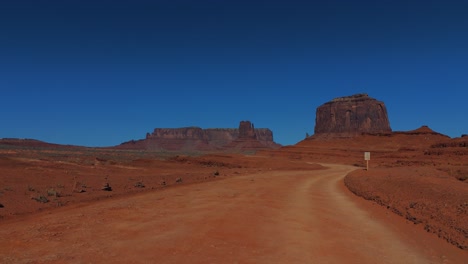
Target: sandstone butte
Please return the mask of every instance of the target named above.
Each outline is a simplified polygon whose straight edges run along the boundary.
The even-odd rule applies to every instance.
[[[336,98],[318,107],[316,111],[315,137],[346,137],[355,136],[364,133],[392,133],[385,104],[382,102],[370,97],[366,94],[354,94],[356,95]]]
[[[152,133],[147,133],[145,139],[127,141],[115,147],[118,149],[129,149],[178,151],[215,151],[219,150],[226,151],[242,151],[268,149],[275,149],[282,146],[274,142],[273,133],[269,128],[254,128],[254,125],[249,121],[241,121],[238,128],[217,128],[203,129],[199,127],[165,128],[155,128]]]

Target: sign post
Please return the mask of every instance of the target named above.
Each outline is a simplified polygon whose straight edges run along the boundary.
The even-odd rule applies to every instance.
[[[369,168],[370,152],[364,152],[364,158],[366,161],[366,169],[368,172]]]

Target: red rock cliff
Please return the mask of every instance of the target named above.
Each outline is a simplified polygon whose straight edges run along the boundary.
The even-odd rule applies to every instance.
[[[239,134],[238,138],[241,139],[256,139],[256,133],[254,127],[254,125],[249,121],[241,121],[239,127]]]
[[[239,133],[238,137],[234,140],[228,144],[224,146],[224,149],[247,150],[257,150],[273,148],[278,148],[281,146],[273,141],[273,133],[268,129],[255,129],[253,124],[249,121],[241,121],[238,129]]]
[[[315,136],[320,136],[324,135],[331,136],[351,136],[363,133],[388,133],[392,131],[389,122],[386,108],[384,103],[368,96],[367,94],[355,94],[357,95],[337,98],[318,107],[316,113]]]
[[[224,150],[229,150],[233,145],[231,143],[237,140],[247,140],[256,141],[255,145],[250,142],[243,150],[265,148],[277,148],[281,146],[273,141],[273,134],[271,130],[265,128],[257,129],[248,121],[241,121],[238,129],[230,128],[220,129],[222,128],[204,129],[197,127],[171,128],[157,128],[151,133],[147,133],[144,140],[124,142],[116,148],[131,149],[163,150],[176,151],[187,151]]]

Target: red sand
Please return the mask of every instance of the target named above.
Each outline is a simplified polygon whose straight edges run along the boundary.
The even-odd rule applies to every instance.
[[[468,170],[468,160],[463,148],[444,148],[438,156],[426,154],[432,144],[444,140],[434,135],[399,135],[392,137],[364,136],[359,139],[322,141],[307,140],[294,146],[249,156],[238,154],[212,154],[198,157],[163,155],[159,153],[78,148],[4,147],[0,149],[0,230],[0,263],[71,263],[94,262],[143,263],[147,262],[170,263],[429,263],[465,263],[468,258],[467,241],[467,205],[468,183],[461,180]],[[363,171],[363,151],[371,151],[371,171]],[[106,182],[112,187],[112,191],[101,190]]]

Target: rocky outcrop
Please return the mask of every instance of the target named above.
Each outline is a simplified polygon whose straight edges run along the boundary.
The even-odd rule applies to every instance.
[[[258,129],[255,129],[256,135],[256,140],[257,140],[264,145],[274,149],[277,148],[281,147],[281,145],[274,142],[273,135],[272,131],[269,129],[262,128]]]
[[[357,94],[355,95],[337,98],[318,107],[316,113],[315,136],[331,136],[346,137],[358,135],[364,133],[388,133],[392,132],[389,122],[386,108],[384,103],[368,96],[367,94]]]
[[[239,133],[238,137],[230,143],[223,147],[225,149],[239,150],[241,151],[256,150],[272,148],[278,148],[281,146],[273,141],[273,135],[270,129],[255,129],[253,124],[249,121],[241,121],[238,129]]]
[[[218,128],[214,128],[210,129],[204,129],[205,134],[207,135],[207,139],[210,145],[219,148],[228,144],[237,138],[238,138],[239,134],[239,130],[234,128],[224,128],[226,129]]]
[[[396,131],[392,133],[394,134],[398,134],[415,135],[438,135],[446,138],[450,138],[448,136],[444,135],[433,130],[426,125],[423,125],[417,129],[408,131]]]
[[[239,127],[239,134],[238,139],[251,139],[255,140],[257,137],[256,138],[256,133],[254,127],[254,125],[249,121],[241,121]]]
[[[204,129],[197,127],[171,128],[157,128],[151,133],[147,133],[145,139],[136,141],[134,140],[123,143],[115,148],[124,149],[166,150],[169,151],[205,151],[220,150],[239,149],[243,150],[269,148],[277,148],[281,146],[273,141],[273,134],[271,130],[265,128],[255,129],[253,124],[249,121],[241,121],[238,129],[232,128],[224,128]],[[242,142],[243,147],[239,148],[239,142]]]

